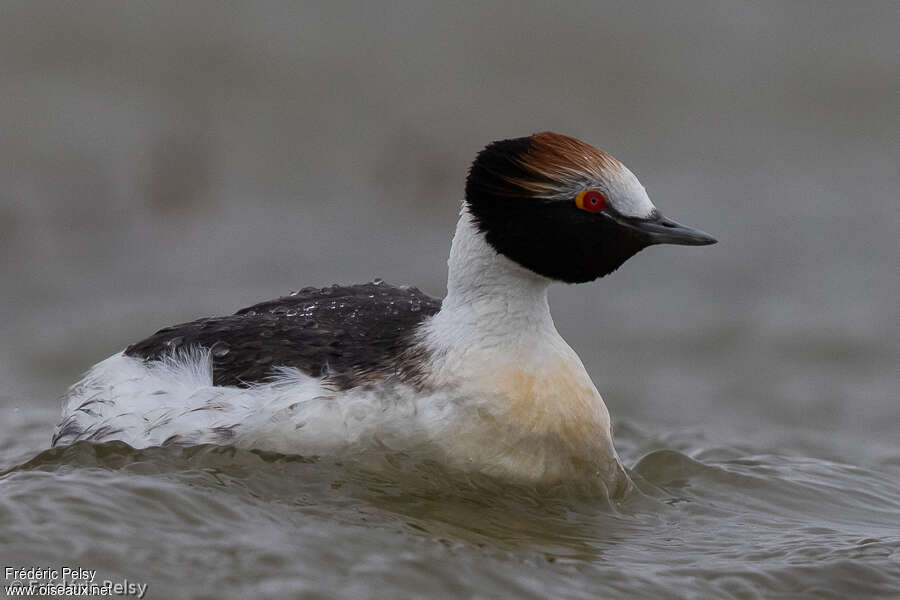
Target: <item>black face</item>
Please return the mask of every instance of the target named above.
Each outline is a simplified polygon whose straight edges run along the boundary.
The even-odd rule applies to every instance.
[[[586,212],[577,208],[573,200],[546,200],[535,197],[508,179],[536,180],[536,173],[524,169],[515,160],[529,153],[531,137],[495,142],[483,150],[472,165],[466,184],[466,202],[478,228],[496,250],[524,267],[546,277],[570,283],[582,283],[601,277],[615,270],[629,258],[653,242],[640,237],[634,229],[622,226],[606,214]]]
[[[714,239],[703,232],[678,224],[655,213],[644,219],[622,216],[609,206],[602,212],[590,212],[577,208],[574,198],[549,200],[537,197],[515,181],[554,183],[520,164],[521,159],[528,155],[532,145],[532,137],[495,142],[486,147],[476,158],[470,170],[466,185],[466,202],[477,226],[494,249],[526,268],[543,276],[568,283],[582,283],[607,275],[645,247],[662,243],[700,245],[715,243]]]

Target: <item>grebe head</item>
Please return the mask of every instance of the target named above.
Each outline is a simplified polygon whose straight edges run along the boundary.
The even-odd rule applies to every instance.
[[[480,152],[471,166],[466,185],[465,198],[466,206],[480,232],[494,249],[520,265],[545,277],[570,283],[587,282],[610,273],[643,248],[656,244],[704,245],[716,243],[715,239],[703,232],[677,223],[661,215],[636,177],[622,164],[609,154],[575,138],[551,132],[543,132],[527,137],[493,142]]]

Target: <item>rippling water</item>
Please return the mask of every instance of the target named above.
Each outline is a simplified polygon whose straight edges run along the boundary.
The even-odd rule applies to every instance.
[[[512,597],[530,598],[667,597],[812,598],[893,597],[900,588],[900,487],[896,478],[837,462],[772,454],[747,454],[734,448],[708,448],[694,451],[656,450],[643,455],[631,469],[637,488],[618,499],[539,495],[530,489],[506,487],[490,480],[466,478],[407,456],[384,455],[376,468],[371,460],[308,458],[209,446],[136,450],[122,443],[81,444],[48,450],[0,476],[0,545],[5,565],[74,565],[99,569],[101,577],[148,582],[150,597],[242,598],[251,597]],[[626,436],[625,443],[653,442]]]

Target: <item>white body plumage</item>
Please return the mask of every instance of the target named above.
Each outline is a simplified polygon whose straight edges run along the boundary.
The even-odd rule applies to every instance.
[[[270,381],[245,388],[213,386],[210,351],[198,348],[150,363],[119,352],[94,367],[69,391],[63,416],[79,439],[124,441],[138,448],[166,443],[223,443],[286,453],[328,455],[378,448],[431,453],[451,466],[527,483],[538,483],[597,476],[603,481],[618,480],[621,469],[613,446],[607,409],[576,354],[557,333],[548,309],[547,290],[550,281],[523,268],[491,249],[463,210],[450,254],[448,291],[440,312],[424,322],[418,335],[432,361],[424,368],[424,393],[398,381],[340,391],[293,368],[284,368]],[[63,430],[60,442],[70,441]]]

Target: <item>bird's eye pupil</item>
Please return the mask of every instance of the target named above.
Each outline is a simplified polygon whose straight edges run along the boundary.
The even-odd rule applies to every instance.
[[[599,212],[604,210],[607,200],[603,193],[596,190],[587,190],[578,194],[575,199],[578,208],[592,212]]]

